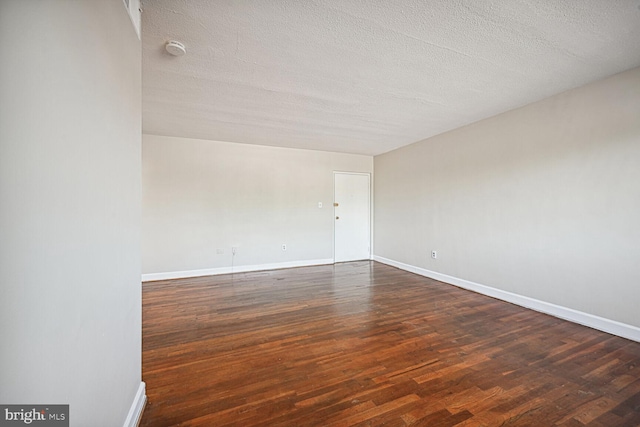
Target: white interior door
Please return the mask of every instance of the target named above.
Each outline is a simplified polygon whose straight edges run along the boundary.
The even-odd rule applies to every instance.
[[[370,259],[370,174],[342,173],[335,172],[334,177],[334,202],[335,224],[335,249],[334,254],[335,262],[341,262]]]

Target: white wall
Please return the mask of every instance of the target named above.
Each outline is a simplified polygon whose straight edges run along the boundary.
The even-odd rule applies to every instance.
[[[370,156],[355,155],[149,135],[143,135],[143,273],[162,273],[212,269],[248,266],[285,265],[325,261],[333,259],[333,171],[372,172],[373,160]],[[231,247],[239,247],[234,258]],[[281,244],[287,244],[287,252],[281,250]]]
[[[375,158],[375,255],[381,257],[631,325],[640,328],[640,89],[640,69],[635,69],[612,77],[379,156]],[[438,250],[438,260],[430,259],[430,250]]]
[[[99,1],[5,1],[0,2],[0,227],[0,342],[0,402],[4,404],[70,404],[71,426],[122,426],[141,383],[141,296],[140,273],[141,63],[140,44],[121,0]]]

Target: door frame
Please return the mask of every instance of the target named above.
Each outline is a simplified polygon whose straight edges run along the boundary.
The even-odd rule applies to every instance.
[[[336,265],[336,233],[336,208],[334,204],[336,203],[335,197],[336,175],[340,174],[345,175],[363,175],[368,177],[368,187],[369,232],[369,260],[373,260],[373,191],[372,178],[373,174],[369,172],[338,171],[337,171],[333,170],[333,199],[332,203],[333,211],[333,218],[332,216],[333,226],[332,246],[333,254],[333,264]]]

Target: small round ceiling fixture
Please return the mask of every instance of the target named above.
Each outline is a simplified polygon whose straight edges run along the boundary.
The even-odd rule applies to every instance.
[[[185,46],[181,43],[177,41],[171,40],[173,41],[168,41],[165,46],[166,51],[170,54],[176,56],[183,56],[186,52],[186,50]]]

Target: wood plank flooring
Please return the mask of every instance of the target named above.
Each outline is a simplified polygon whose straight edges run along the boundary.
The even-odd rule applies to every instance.
[[[143,378],[147,386],[148,403],[142,418],[141,426],[470,426],[586,426],[595,427],[640,426],[640,344],[558,319],[380,264],[366,262],[144,283],[143,288]]]

